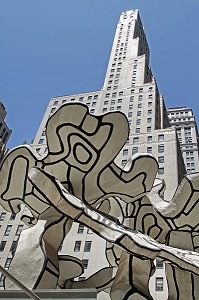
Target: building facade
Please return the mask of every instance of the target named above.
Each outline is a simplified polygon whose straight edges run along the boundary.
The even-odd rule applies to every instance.
[[[6,145],[10,136],[12,132],[8,127],[5,121],[5,118],[7,114],[6,110],[2,102],[0,102],[0,163],[7,152],[7,148]]]
[[[175,126],[183,158],[187,173],[198,172],[199,170],[199,138],[197,125],[193,112],[191,108],[183,107],[175,107],[173,108],[169,108],[167,112],[169,120],[171,126]]]
[[[86,104],[89,108],[91,114],[102,114],[111,111],[121,111],[127,116],[129,124],[130,133],[129,138],[122,150],[116,159],[116,163],[121,166],[125,166],[130,156],[139,153],[152,153],[159,163],[159,168],[157,176],[165,181],[166,187],[164,198],[169,201],[172,197],[176,188],[186,171],[184,161],[192,163],[186,157],[192,157],[192,154],[188,155],[187,152],[192,152],[191,148],[186,148],[186,144],[184,139],[179,144],[179,128],[185,137],[189,137],[187,128],[191,128],[191,134],[195,135],[193,141],[193,149],[196,148],[197,133],[195,120],[192,114],[190,122],[182,126],[177,121],[173,122],[172,116],[176,109],[169,109],[167,113],[163,97],[160,95],[157,84],[149,64],[150,54],[143,26],[139,14],[138,10],[123,12],[118,22],[105,78],[103,86],[101,90],[71,95],[66,95],[52,98],[49,103],[34,140],[33,146],[41,156],[46,155],[48,151],[46,140],[46,134],[45,127],[48,119],[62,104],[70,102],[78,102]],[[76,280],[82,280],[102,268],[108,265],[104,250],[107,243],[90,230],[78,224],[74,224],[69,234],[63,243],[60,253],[72,255],[79,258],[83,261],[85,273]],[[1,264],[8,268],[14,254],[18,237],[23,225],[20,221],[20,213],[15,217],[2,210],[0,213],[0,220],[1,226],[0,231],[1,245],[0,252]],[[157,261],[157,270],[151,281],[151,292],[154,298],[159,300],[163,299],[167,299],[167,294],[166,281],[164,275],[164,265]],[[195,170],[198,170],[198,162],[196,153],[194,153]],[[102,293],[99,299],[106,299],[106,295]],[[188,163],[186,166],[188,172]],[[190,112],[188,108],[188,115]]]

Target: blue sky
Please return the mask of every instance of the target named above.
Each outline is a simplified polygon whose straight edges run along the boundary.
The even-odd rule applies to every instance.
[[[121,13],[126,10],[139,9],[142,21],[144,25],[151,54],[150,64],[157,81],[160,93],[164,95],[166,107],[179,106],[187,106],[193,108],[197,120],[199,120],[198,89],[199,83],[198,79],[199,63],[199,0],[102,0],[98,1],[93,0],[0,0],[0,37],[1,41],[0,54],[0,98],[6,108],[8,114],[6,120],[13,133],[8,144],[10,148],[20,145],[24,140],[31,141],[35,135],[49,101],[51,97],[96,90],[102,87],[117,22]]]

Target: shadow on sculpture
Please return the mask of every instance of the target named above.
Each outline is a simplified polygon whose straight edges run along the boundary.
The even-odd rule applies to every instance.
[[[166,262],[166,266],[169,295],[168,299],[199,299],[198,289],[199,259],[199,226],[198,217],[199,173],[185,176],[178,188],[171,202],[164,201],[160,195],[165,186],[161,180],[155,179],[158,167],[157,163],[153,156],[148,154],[139,154],[131,156],[123,170],[113,162],[124,145],[129,135],[128,121],[123,113],[113,112],[97,116],[89,114],[88,108],[82,104],[73,103],[64,105],[49,119],[46,125],[46,137],[48,149],[48,154],[42,158],[31,146],[25,145],[13,149],[5,158],[1,166],[0,175],[0,203],[7,211],[16,214],[25,206],[22,221],[30,228],[22,232],[17,250],[11,266],[10,271],[31,289],[80,288],[94,287],[99,291],[106,291],[113,300],[130,299],[152,299],[148,286],[150,278],[155,271],[154,259],[159,259]],[[81,261],[75,257],[58,255],[59,248],[70,229],[74,221],[85,225],[107,241],[106,254],[109,266],[100,270],[84,281],[79,282],[72,280],[84,273]],[[15,288],[7,279],[5,289],[11,289]],[[21,267],[25,261],[26,268],[21,273]],[[31,272],[32,276],[27,276]]]

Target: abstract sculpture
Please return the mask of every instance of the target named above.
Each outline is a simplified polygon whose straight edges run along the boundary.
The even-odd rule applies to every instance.
[[[128,122],[124,114],[117,112],[113,112],[98,116],[91,115],[85,105],[74,103],[63,105],[48,121],[46,125],[46,131],[48,154],[43,158],[31,147],[26,145],[15,148],[5,157],[0,170],[0,204],[8,211],[15,214],[19,212],[21,204],[26,206],[21,220],[31,228],[22,233],[21,242],[11,265],[11,271],[18,274],[21,258],[29,257],[31,253],[26,253],[24,243],[29,242],[40,260],[37,266],[27,261],[36,277],[28,280],[19,275],[20,279],[30,288],[49,289],[60,287],[67,288],[69,282],[71,288],[94,287],[99,291],[103,290],[110,293],[113,300],[130,299],[140,299],[135,296],[139,295],[144,299],[152,299],[148,286],[149,279],[154,270],[153,260],[157,258],[167,262],[167,266],[169,290],[169,299],[183,299],[180,282],[184,276],[189,284],[190,293],[184,294],[186,299],[195,299],[199,296],[196,288],[199,272],[199,234],[198,213],[199,177],[198,173],[186,176],[179,186],[171,202],[165,202],[159,195],[164,187],[162,181],[155,178],[159,166],[151,154],[138,154],[131,157],[123,170],[113,162],[115,158],[126,142],[129,133]],[[58,256],[58,250],[63,240],[71,228],[73,221],[80,222],[108,241],[106,251],[110,267],[104,268],[83,282],[72,281],[83,272],[81,262],[77,258],[69,256]],[[8,280],[5,288],[13,288]]]

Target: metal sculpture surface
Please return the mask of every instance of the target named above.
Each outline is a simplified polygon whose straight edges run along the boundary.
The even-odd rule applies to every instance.
[[[11,265],[11,272],[19,270],[21,262],[26,258],[26,262],[34,276],[28,279],[25,271],[19,277],[30,288],[50,289],[59,287],[67,288],[69,282],[71,288],[94,287],[99,291],[105,290],[114,300],[129,299],[135,299],[139,295],[144,299],[152,299],[148,286],[149,280],[154,271],[153,260],[157,258],[167,262],[169,293],[169,299],[197,299],[198,295],[196,289],[199,272],[199,236],[198,213],[199,177],[198,173],[186,176],[179,186],[171,202],[165,202],[159,195],[163,187],[162,181],[155,179],[158,167],[157,163],[153,156],[148,154],[141,154],[132,156],[123,170],[115,164],[114,160],[126,142],[129,133],[128,122],[124,114],[117,112],[113,112],[98,116],[91,115],[85,105],[74,103],[63,105],[48,121],[46,125],[46,133],[48,153],[45,157],[41,157],[32,147],[26,145],[15,148],[5,157],[0,170],[0,204],[8,211],[12,213],[18,213],[22,204],[26,206],[25,212],[22,217],[22,221],[26,223],[30,229],[24,230],[14,259]],[[108,242],[106,250],[109,267],[104,268],[83,282],[77,282],[72,280],[83,272],[81,261],[74,257],[58,255],[58,250],[63,240],[71,228],[73,221],[82,223]],[[188,292],[183,294],[182,289],[182,277],[189,283]],[[39,262],[36,266],[31,255],[33,251]],[[8,280],[6,288],[11,287]],[[28,242],[31,247],[26,248]]]

